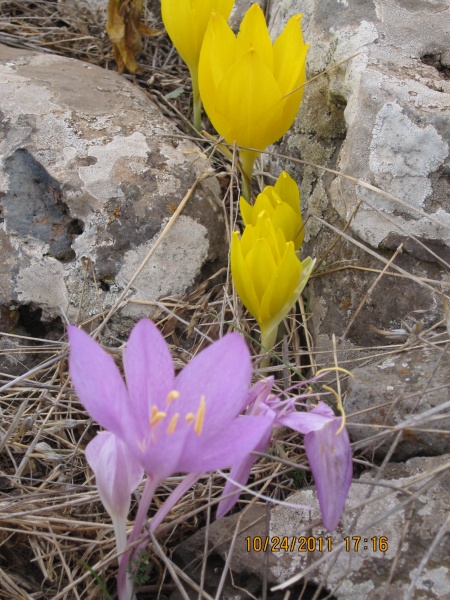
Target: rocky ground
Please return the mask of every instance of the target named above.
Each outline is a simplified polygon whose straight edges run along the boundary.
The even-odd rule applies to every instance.
[[[237,173],[206,137],[197,137],[190,126],[189,77],[165,35],[146,39],[137,76],[117,75],[104,26],[104,2],[22,0],[0,3],[0,571],[0,598],[41,599],[102,598],[106,595],[86,564],[114,594],[116,563],[112,527],[98,499],[82,450],[96,431],[77,400],[67,376],[65,322],[82,324],[87,331],[100,327],[102,343],[117,354],[137,318],[151,315],[165,336],[180,367],[210,341],[236,325],[249,335],[255,358],[255,377],[274,373],[280,390],[321,368],[348,368],[353,377],[330,375],[328,384],[342,389],[354,454],[355,473],[343,522],[331,536],[320,525],[319,511],[294,509],[292,505],[318,506],[299,439],[280,430],[270,454],[256,463],[251,485],[274,503],[258,502],[249,491],[234,514],[214,523],[211,513],[224,482],[218,474],[203,478],[156,532],[165,560],[149,548],[138,598],[223,598],[450,599],[449,544],[450,431],[448,278],[450,253],[450,57],[448,46],[449,0],[303,1],[303,35],[311,44],[308,61],[309,79],[300,113],[291,131],[262,157],[255,176],[260,186],[273,182],[283,168],[300,182],[306,237],[303,253],[317,258],[315,271],[295,314],[289,316],[271,368],[260,369],[253,322],[245,316],[229,284],[228,241],[237,216]],[[299,6],[292,0],[261,2],[275,36]],[[157,2],[147,2],[145,22],[162,29]],[[173,478],[157,493],[160,504],[180,478]],[[249,2],[240,0],[232,18],[236,24]]]

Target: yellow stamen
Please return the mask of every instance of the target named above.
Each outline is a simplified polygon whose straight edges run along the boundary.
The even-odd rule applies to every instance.
[[[191,413],[186,414],[185,419],[186,423],[189,424],[195,419],[195,415],[194,414],[190,412]]]
[[[338,409],[341,413],[342,417],[342,420],[341,425],[336,433],[336,435],[340,434],[343,429],[344,429],[346,421],[346,416],[342,403],[341,399],[335,390],[326,385],[322,385],[322,388],[331,393],[335,396],[338,408]]]
[[[206,406],[205,398],[206,397],[202,396],[200,401],[200,405],[196,415],[195,423],[194,427],[195,433],[199,436],[200,436],[202,432],[205,414]]]
[[[173,434],[176,428],[177,423],[179,418],[179,413],[177,413],[171,418],[167,431],[168,434]]]
[[[168,404],[170,404],[173,400],[177,399],[180,395],[180,394],[177,390],[173,390],[167,395],[166,402]]]
[[[166,413],[158,410],[158,407],[154,405],[151,410],[150,419],[150,429],[166,417]]]

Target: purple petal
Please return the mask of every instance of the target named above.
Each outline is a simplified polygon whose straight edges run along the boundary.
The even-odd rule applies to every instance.
[[[105,428],[121,436],[127,427],[129,404],[128,394],[123,380],[118,369],[115,364],[113,358],[108,354],[86,333],[74,326],[68,326],[68,333],[70,347],[69,362],[70,374],[77,394],[81,402],[91,417]]]
[[[234,481],[242,485],[246,484],[252,467],[258,457],[249,454],[238,464],[232,467],[230,474],[230,479],[226,483],[221,497],[226,496],[236,490],[236,493],[220,501],[217,509],[216,518],[219,519],[229,512],[238,500],[242,490],[230,480]],[[271,440],[272,430],[272,424],[258,444],[253,450],[259,452],[265,452],[269,445]]]
[[[191,435],[187,438],[185,447],[179,463],[179,471],[184,472],[206,472],[230,467],[241,462],[250,452],[254,450],[272,427],[273,419],[269,416],[245,416],[239,417],[224,425],[221,431],[215,431],[212,436],[208,436],[205,430],[201,436]]]
[[[328,406],[325,402],[321,401],[310,411],[312,412],[310,413],[323,415],[327,417],[335,417],[335,415],[333,411],[330,406]]]
[[[131,333],[124,354],[124,368],[126,376],[127,386],[130,399],[129,410],[133,412],[137,422],[148,431],[150,410],[154,405],[163,411],[168,393],[174,389],[174,369],[172,359],[167,344],[156,326],[149,319],[143,319],[136,324]]]
[[[345,504],[352,478],[352,456],[349,437],[345,427],[337,436],[336,434],[340,427],[342,419],[334,417],[327,425],[306,435],[304,442],[305,449],[314,478],[324,525],[329,531],[333,531],[338,525]]]
[[[129,438],[130,449],[136,459],[143,467],[145,471],[153,480],[161,482],[165,479],[177,472],[191,472],[180,467],[180,458],[184,451],[186,440],[189,435],[195,435],[192,430],[181,427],[174,434],[168,434],[163,430],[154,443],[150,435],[143,441],[143,445]],[[166,423],[160,423],[158,426],[166,427]]]
[[[286,426],[300,433],[305,434],[322,429],[324,427],[330,422],[330,418],[322,415],[315,414],[312,411],[308,412],[292,412],[277,416],[276,423],[279,426]]]
[[[103,504],[112,518],[120,518],[125,519],[130,509],[131,495],[141,481],[144,473],[142,468],[123,442],[114,434],[107,432],[101,432],[88,444],[85,451],[87,460],[95,474],[97,487]]]
[[[251,359],[249,351],[242,337],[235,332],[227,335],[204,350],[193,359],[176,378],[176,388],[180,393],[178,406],[182,408],[184,414],[191,412],[196,414],[202,395],[205,399],[206,407],[204,422],[204,431],[212,436],[216,432],[221,432],[223,428],[245,408],[247,396],[251,378]]]
[[[265,404],[269,396],[273,386],[274,380],[274,376],[270,376],[263,380],[259,381],[250,388],[247,395],[246,403],[251,409],[254,408],[257,412],[260,404]],[[253,409],[251,412],[254,414]]]

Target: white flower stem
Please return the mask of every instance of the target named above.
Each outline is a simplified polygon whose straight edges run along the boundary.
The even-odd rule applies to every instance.
[[[127,541],[127,545],[133,544],[137,539],[142,531],[153,496],[159,482],[147,477],[143,493],[139,503],[138,511],[132,531]],[[134,597],[127,596],[127,578],[129,577],[127,570],[133,550],[128,550],[123,554],[119,564],[118,581],[118,592],[119,600],[130,600]]]
[[[125,550],[127,541],[126,530],[126,516],[114,516],[112,517],[115,534],[117,552],[119,556],[119,567],[121,560],[121,556]],[[133,587],[133,582],[130,575],[127,571],[124,583],[123,588],[118,590],[119,600],[136,600]]]

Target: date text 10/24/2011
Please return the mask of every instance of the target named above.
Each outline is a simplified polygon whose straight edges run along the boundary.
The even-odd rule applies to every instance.
[[[283,551],[288,552],[332,552],[334,541],[332,537],[310,536],[291,537],[285,536],[281,537],[277,536],[249,536],[245,538],[247,552],[279,552]],[[347,536],[342,539],[342,549],[348,552],[358,552],[365,550],[386,553],[389,547],[387,536],[374,536],[370,538],[364,538],[360,536]]]

